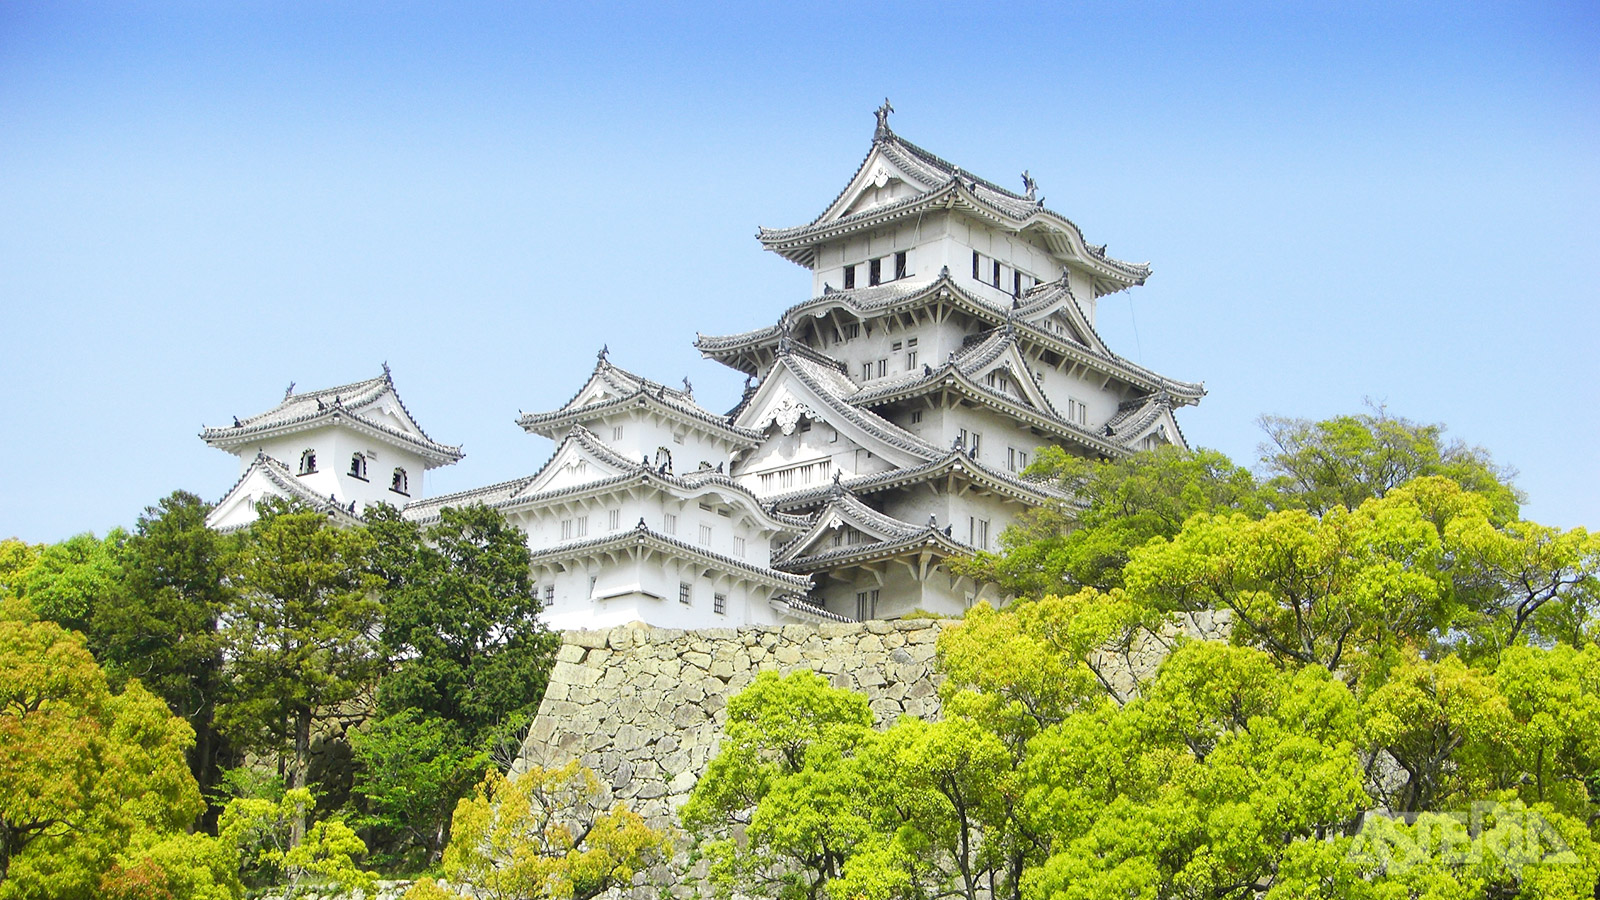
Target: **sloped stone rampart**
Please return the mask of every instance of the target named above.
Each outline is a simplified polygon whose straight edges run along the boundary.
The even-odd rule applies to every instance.
[[[548,688],[520,756],[518,767],[561,765],[576,758],[595,771],[617,799],[625,801],[652,826],[673,831],[677,826],[677,812],[717,749],[728,700],[763,671],[813,670],[837,687],[863,692],[880,728],[905,715],[934,719],[939,711],[934,656],[939,620],[905,620],[682,631],[633,624],[606,630],[565,632]],[[687,893],[678,883],[685,859],[649,872],[632,896],[660,898],[664,889]]]

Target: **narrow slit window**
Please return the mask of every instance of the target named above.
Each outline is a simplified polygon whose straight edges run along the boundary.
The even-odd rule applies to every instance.
[[[848,265],[844,267],[843,280],[844,289],[849,290],[855,288],[855,265]]]
[[[975,250],[972,255],[972,276],[975,281],[981,278],[980,272],[981,260],[981,255]]]
[[[1000,287],[1001,279],[1001,274],[1002,264],[997,260],[992,261],[991,283],[996,288]]]

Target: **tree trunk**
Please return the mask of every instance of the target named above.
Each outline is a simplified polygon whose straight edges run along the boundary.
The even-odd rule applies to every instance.
[[[289,774],[288,787],[292,789],[307,787],[310,758],[312,711],[307,707],[295,711],[294,761]],[[306,823],[310,810],[305,810],[294,817],[291,826],[290,847],[298,846],[303,839]]]

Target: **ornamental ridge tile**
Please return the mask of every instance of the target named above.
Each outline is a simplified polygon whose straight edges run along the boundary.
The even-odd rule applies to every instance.
[[[927,525],[913,535],[900,539],[833,549],[814,555],[789,559],[776,564],[786,570],[802,570],[809,571],[840,566],[852,562],[897,556],[908,551],[932,545],[938,548],[947,556],[965,556],[976,552],[974,548],[945,535],[942,530]]]
[[[998,471],[972,458],[962,451],[952,450],[939,458],[921,465],[850,478],[843,478],[840,483],[843,488],[858,494],[921,483],[944,474],[959,467],[975,481],[1006,487],[1016,493],[1028,495],[1033,502],[1040,504],[1071,499],[1067,494],[1048,482],[1028,480]],[[770,497],[768,501],[779,507],[815,508],[828,499],[832,486],[810,488]]]
[[[772,555],[774,560],[782,560],[814,538],[827,520],[830,512],[835,514],[843,521],[864,531],[871,530],[886,534],[897,540],[909,537],[924,530],[926,526],[917,526],[892,517],[871,508],[841,486],[825,506],[812,515],[813,522],[805,532],[777,548]]]

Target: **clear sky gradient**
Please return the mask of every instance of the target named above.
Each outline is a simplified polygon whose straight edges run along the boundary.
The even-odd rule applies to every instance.
[[[1600,527],[1600,267],[1600,8],[1590,3],[933,4],[709,5],[318,3],[0,4],[0,530],[39,542],[131,523],[143,507],[179,487],[217,500],[238,474],[235,459],[201,444],[196,431],[270,408],[292,380],[305,390],[370,377],[388,360],[407,405],[435,439],[465,445],[466,460],[427,476],[430,494],[531,474],[551,449],[512,424],[519,410],[555,409],[582,384],[602,343],[615,363],[670,384],[687,375],[708,407],[732,406],[741,377],[697,356],[693,336],[762,327],[810,293],[807,272],[758,248],[755,227],[807,223],[836,195],[870,146],[873,107],[892,97],[896,132],[975,173],[1016,188],[1028,168],[1047,201],[1118,258],[1154,264],[1149,284],[1102,300],[1101,332],[1121,354],[1174,378],[1205,381],[1210,396],[1179,416],[1190,442],[1254,463],[1260,413],[1323,417],[1382,401],[1393,414],[1435,422],[1519,470],[1527,517],[1554,525]]]

